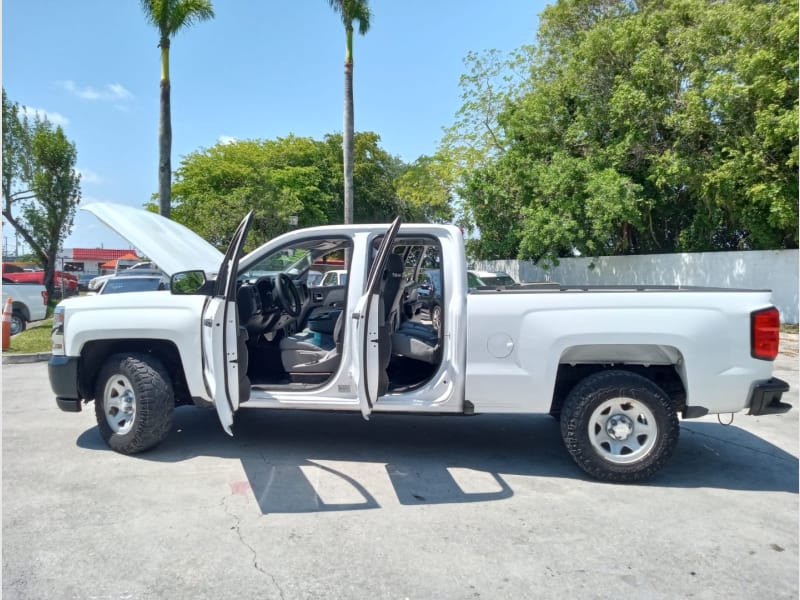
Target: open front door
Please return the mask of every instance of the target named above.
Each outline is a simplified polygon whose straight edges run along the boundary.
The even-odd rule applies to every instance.
[[[203,352],[203,373],[207,389],[212,396],[222,425],[227,434],[232,435],[233,416],[239,405],[239,380],[244,374],[239,372],[239,361],[237,343],[239,327],[236,302],[236,292],[238,264],[246,237],[253,218],[252,210],[241,222],[234,235],[218,272],[213,294],[205,305],[202,324]]]
[[[386,366],[381,364],[381,355],[390,353],[390,333],[386,328],[383,307],[380,297],[384,270],[401,222],[398,216],[392,223],[384,237],[369,272],[364,295],[359,299],[352,317],[355,321],[356,327],[354,339],[355,343],[353,380],[356,386],[362,415],[367,420],[378,397],[381,371]]]

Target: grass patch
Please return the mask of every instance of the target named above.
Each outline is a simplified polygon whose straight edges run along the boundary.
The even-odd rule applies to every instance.
[[[2,351],[6,354],[32,353],[49,352],[51,349],[51,341],[52,319],[48,319],[41,322],[41,324],[34,327],[30,327],[23,332],[15,336],[11,337],[9,349]]]
[[[783,333],[789,333],[798,334],[800,325],[796,324],[782,324],[779,330]]]

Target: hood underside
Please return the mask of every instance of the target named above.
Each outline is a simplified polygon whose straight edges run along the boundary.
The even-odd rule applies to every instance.
[[[157,264],[159,268],[169,275],[182,271],[203,269],[208,275],[216,274],[223,259],[222,253],[191,230],[182,225],[151,212],[116,203],[91,203],[81,208],[93,214],[102,222],[128,241],[142,253]]]

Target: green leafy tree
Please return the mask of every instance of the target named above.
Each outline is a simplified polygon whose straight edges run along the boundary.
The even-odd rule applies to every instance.
[[[369,31],[371,15],[368,0],[328,0],[331,7],[340,16],[345,29],[346,41],[346,49],[344,65],[344,124],[342,148],[343,152],[344,180],[344,223],[353,223],[354,213],[353,200],[354,196],[353,181],[354,159],[354,110],[353,87],[353,44],[354,22],[358,22],[358,32],[363,36]]]
[[[510,73],[520,72],[520,60],[510,58],[503,69],[492,63],[476,63],[468,82],[498,79],[512,82],[494,122],[484,105],[464,106],[476,132],[484,116],[501,143],[468,173],[463,188],[464,202],[481,233],[480,252],[515,253],[522,258],[553,259],[578,251],[588,255],[738,248],[797,247],[797,94],[798,4],[786,0],[710,3],[700,0],[671,3],[632,3],[625,0],[560,0],[542,12],[536,51],[528,54],[526,81],[514,85]]]
[[[451,222],[454,216],[453,210],[452,183],[450,177],[451,173],[446,164],[437,157],[421,156],[413,164],[409,165],[395,181],[398,199],[403,207],[403,212],[409,215],[411,220],[416,221],[445,223]]]
[[[225,248],[243,215],[253,208],[256,217],[248,239],[249,250],[292,228],[290,217],[297,216],[297,226],[303,227],[342,222],[343,180],[341,134],[326,135],[323,141],[292,136],[271,140],[250,140],[218,145],[193,152],[184,157],[175,173],[173,219],[185,225],[219,248]],[[408,219],[414,218],[416,209],[397,197],[395,181],[409,167],[380,147],[380,137],[372,132],[358,132],[354,140],[354,188],[360,200],[355,215],[360,222],[387,222],[399,214]],[[156,213],[159,207],[153,201],[146,207]]]
[[[357,132],[354,137],[353,146],[353,158],[354,164],[352,189],[359,199],[358,205],[354,207],[354,217],[356,222],[389,222],[398,214],[407,219],[408,214],[403,211],[402,203],[398,200],[395,185],[395,180],[406,166],[380,146],[380,138],[375,132]],[[340,167],[342,163],[341,143],[342,137],[339,133],[325,136],[329,160]],[[334,181],[339,198],[346,198],[347,181],[335,176]],[[330,222],[340,222],[339,216],[330,215]],[[342,173],[340,168],[333,171]]]
[[[472,231],[477,220],[472,204],[461,202],[470,177],[479,169],[489,168],[505,153],[509,146],[505,131],[498,119],[514,98],[519,96],[530,85],[526,79],[533,49],[530,45],[506,54],[494,49],[481,52],[469,52],[464,60],[469,72],[461,75],[459,82],[462,104],[455,116],[455,122],[445,130],[438,149],[430,164],[436,170],[438,179],[449,185],[453,215],[461,226]]]
[[[25,240],[45,270],[44,285],[52,295],[57,253],[63,241],[70,233],[76,208],[80,200],[80,177],[75,167],[77,158],[75,146],[66,137],[61,127],[55,127],[47,120],[37,116],[31,121],[22,116],[18,104],[10,102],[3,89],[3,171],[2,175],[3,217]]]
[[[172,172],[171,161],[172,133],[171,120],[171,89],[169,52],[172,38],[180,31],[189,27],[198,22],[210,20],[215,16],[210,0],[139,0],[146,20],[158,30],[161,56],[160,105],[159,131],[159,213],[166,217],[170,217],[171,201],[171,176]]]
[[[223,144],[191,153],[184,158],[175,174],[173,218],[193,230],[220,249],[225,248],[242,217],[251,209],[256,211],[248,240],[248,248],[254,248],[290,228],[290,216],[296,216],[301,227],[326,224],[336,202],[335,184],[326,145],[313,139],[290,136],[266,141],[252,140]]]

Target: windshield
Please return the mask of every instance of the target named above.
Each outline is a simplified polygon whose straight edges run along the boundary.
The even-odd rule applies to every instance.
[[[106,294],[163,290],[168,289],[168,286],[161,277],[145,278],[139,278],[127,277],[125,278],[112,278],[107,281],[101,293]]]
[[[349,246],[349,241],[345,239],[321,239],[300,241],[289,247],[285,246],[276,250],[265,256],[239,273],[239,280],[247,280],[267,276],[273,277],[281,273],[286,273],[296,280],[303,280],[307,276],[309,280],[308,285],[318,285],[323,276],[323,271],[327,272],[331,267],[340,269],[344,268],[344,249]]]

